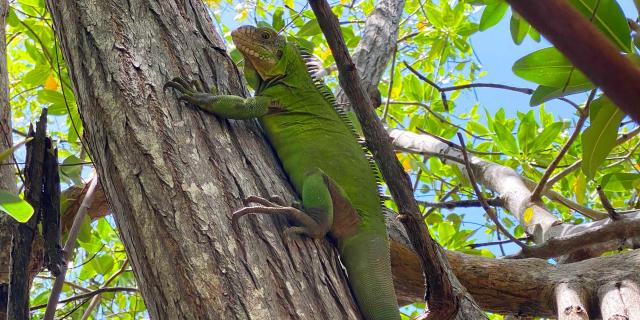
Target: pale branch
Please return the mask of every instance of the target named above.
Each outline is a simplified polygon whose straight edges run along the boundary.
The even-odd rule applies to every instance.
[[[592,101],[595,96],[597,90],[593,89],[591,92],[587,100],[584,108],[580,110],[580,115],[572,134],[562,147],[558,154],[553,160],[549,166],[545,171],[542,177],[534,189],[531,195],[531,201],[535,202],[540,200],[540,196],[545,187],[546,184],[551,175],[558,165],[566,152],[567,152],[575,140],[579,135],[584,124],[586,120],[589,116],[589,108]]]
[[[592,226],[585,231],[568,234],[550,238],[543,243],[532,246],[509,258],[527,258],[531,257],[544,258],[552,258],[568,254],[591,245],[602,243],[612,240],[616,240],[622,244],[626,239],[635,238],[640,234],[640,220],[634,214],[634,217],[621,216],[619,220],[613,220],[608,223]]]
[[[110,292],[128,292],[135,293],[139,292],[139,288],[127,287],[107,287],[105,288],[101,288],[85,293],[73,296],[59,301],[58,303],[62,304],[72,302],[78,300],[82,300],[87,299],[100,294]],[[42,305],[37,305],[30,308],[31,312],[32,311],[40,309],[47,307],[47,304],[40,304]]]
[[[63,250],[66,254],[67,259],[71,258],[76,245],[76,240],[78,235],[84,218],[89,207],[90,207],[95,196],[95,190],[98,183],[98,176],[94,174],[94,176],[89,186],[89,188],[74,218],[73,223]],[[48,320],[53,320],[61,291],[65,280],[66,273],[69,265],[65,263],[61,266],[60,274],[57,276],[52,288],[43,319]]]
[[[475,175],[471,166],[468,155],[466,151],[465,144],[462,134],[458,132],[457,134],[460,144],[462,148],[462,153],[464,160],[466,171],[470,181],[470,183],[476,194],[479,200],[482,207],[490,218],[493,221],[497,228],[501,232],[508,238],[519,246],[524,250],[527,246],[512,235],[500,222],[495,211],[489,205],[487,201],[478,186],[476,182]]]
[[[600,184],[596,188],[599,197],[603,208],[607,211],[608,214],[610,219],[615,221],[620,219],[620,214],[615,210],[610,202]]]
[[[550,199],[566,205],[572,206],[591,215],[597,219],[606,219],[589,224],[575,225],[563,223],[559,220],[541,204],[531,204],[529,200],[531,189],[537,184],[531,180],[524,178],[512,169],[471,155],[470,160],[478,181],[487,188],[497,193],[504,201],[504,208],[520,219],[520,223],[527,233],[535,236],[535,243],[541,243],[549,238],[583,231],[589,228],[610,222],[606,213],[587,208],[563,197],[554,191],[545,188],[544,195]],[[460,151],[441,141],[430,136],[397,129],[387,129],[394,144],[399,149],[414,152],[431,154],[435,156],[459,159],[455,163],[463,172],[467,172],[462,164]],[[598,254],[608,250],[616,250],[620,245],[611,241],[606,241],[599,244],[581,248],[587,249],[594,254]],[[525,209],[531,207],[535,210],[530,220],[525,221],[523,217]],[[639,238],[640,234],[625,243],[625,247],[633,247],[633,243]]]
[[[372,151],[375,159],[397,205],[402,221],[410,236],[414,247],[420,254],[421,262],[423,269],[424,281],[428,281],[429,294],[425,295],[431,307],[430,317],[445,319],[461,313],[465,316],[475,315],[482,316],[482,312],[476,307],[471,297],[466,294],[449,268],[442,249],[429,235],[426,225],[423,221],[419,208],[413,196],[410,180],[395,156],[394,148],[389,142],[387,133],[371,107],[371,102],[364,87],[361,82],[356,68],[350,56],[336,18],[326,0],[313,0],[309,2],[315,14],[335,59],[338,69],[340,85],[348,97],[361,123],[367,144]]]
[[[640,121],[640,112],[638,106],[640,99],[640,69],[629,59],[621,54],[619,49],[610,41],[588,20],[580,13],[566,0],[539,0],[535,1],[515,0],[508,0],[513,10],[517,12],[548,40],[597,86],[601,87],[605,94],[622,110],[631,116],[636,122]]]

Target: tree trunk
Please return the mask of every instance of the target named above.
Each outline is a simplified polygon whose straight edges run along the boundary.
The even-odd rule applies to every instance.
[[[196,319],[305,319],[360,318],[335,252],[326,241],[315,241],[305,238],[283,243],[281,234],[286,222],[281,218],[263,216],[243,218],[238,233],[231,228],[228,214],[242,206],[242,198],[251,195],[281,194],[290,201],[294,198],[272,152],[254,122],[227,121],[178,103],[171,91],[163,92],[162,85],[173,77],[181,75],[216,85],[222,93],[245,94],[238,73],[226,53],[223,41],[214,30],[204,5],[199,0],[150,2],[137,0],[123,1],[47,0],[70,73],[85,130],[85,138],[126,247],[149,313],[154,319],[177,319],[186,316]]]
[[[9,5],[8,0],[0,0],[0,152],[8,148],[12,145],[12,137],[11,116],[9,100],[8,74],[6,56],[6,18],[8,13]],[[9,269],[12,227],[12,218],[4,213],[0,212],[0,320],[5,319],[7,306],[9,274]],[[15,167],[13,159],[10,157],[4,161],[0,161],[0,190],[6,190],[12,192],[16,192],[16,186]]]

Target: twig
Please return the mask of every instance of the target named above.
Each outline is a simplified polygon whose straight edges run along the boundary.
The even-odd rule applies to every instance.
[[[78,300],[86,299],[102,293],[113,292],[139,292],[139,288],[127,287],[109,287],[103,288],[98,289],[85,293],[81,294],[65,299],[59,301],[59,303],[66,303]],[[30,308],[31,311],[41,309],[47,307],[47,304],[42,304],[40,305],[34,306]]]
[[[465,167],[467,171],[469,178],[470,182],[483,208],[487,214],[501,232],[512,241],[522,248],[523,250],[527,248],[527,246],[512,235],[508,231],[499,221],[495,212],[489,205],[483,195],[476,182],[475,175],[471,167],[462,134],[459,131],[457,134],[460,144],[462,148],[462,152],[464,159]]]
[[[547,186],[549,187],[553,185],[566,176],[580,167],[583,159],[579,159],[571,165],[553,177],[548,181]],[[628,132],[622,134],[617,138],[616,142],[616,146],[620,145],[630,140],[634,137],[640,133],[640,126]]]
[[[599,197],[603,207],[607,212],[611,220],[615,221],[620,219],[620,215],[619,214],[613,207],[607,197],[605,193],[600,184],[596,188]]]
[[[488,242],[483,243],[471,244],[467,245],[468,248],[475,249],[481,247],[496,245],[501,245],[505,244],[510,243],[513,241],[509,239],[505,239],[507,240],[503,240]],[[522,241],[526,241],[530,238],[524,237],[520,238],[518,238],[518,240]]]
[[[94,175],[93,179],[89,185],[88,190],[74,219],[71,229],[68,234],[68,237],[63,250],[67,256],[67,259],[71,258],[76,244],[76,240],[85,215],[88,209],[91,205],[95,196],[95,191],[98,181],[98,176]],[[45,314],[43,320],[53,320],[58,302],[59,296],[63,286],[68,267],[67,262],[61,266],[60,274],[56,279],[52,288],[50,297],[46,306]]]
[[[554,170],[561,160],[564,155],[568,150],[575,140],[579,135],[584,124],[589,114],[589,108],[592,101],[595,96],[597,90],[595,89],[591,91],[589,96],[577,122],[574,130],[572,134],[569,138],[565,143],[558,154],[551,163],[544,173],[539,183],[537,184],[532,193],[530,199],[533,202],[539,201],[542,191]]]
[[[395,69],[397,50],[397,45],[394,49],[393,54],[391,68],[390,73],[390,77],[389,86],[387,92],[387,97],[383,111],[382,118],[382,122],[386,123],[386,119],[389,107],[394,80]]]
[[[459,190],[461,186],[459,183],[458,185],[456,185],[445,193],[440,200],[444,201],[444,200],[448,199],[448,198]],[[431,214],[431,213],[437,209],[436,207],[432,207],[424,213],[423,216],[425,218]]]
[[[101,294],[97,294],[93,296],[89,305],[85,310],[82,316],[81,320],[88,320],[93,310],[98,304],[100,302]],[[125,259],[120,268],[105,281],[99,289],[103,289],[107,288],[109,284],[121,274],[125,271],[128,264],[128,259],[129,258]]]
[[[479,136],[461,126],[455,124],[448,120],[444,117],[431,109],[428,105],[420,102],[406,101],[390,101],[387,99],[386,103],[396,105],[414,105],[422,107],[424,109],[437,118],[440,122],[445,123],[454,127],[464,132],[477,139],[482,140],[491,140],[486,138]]]
[[[471,200],[463,200],[443,202],[434,202],[422,201],[418,200],[418,203],[422,205],[427,207],[452,209],[460,207],[481,207],[482,205],[480,201],[481,200],[473,199]],[[500,197],[494,197],[496,198],[487,199],[487,203],[491,206],[503,206],[504,202]]]

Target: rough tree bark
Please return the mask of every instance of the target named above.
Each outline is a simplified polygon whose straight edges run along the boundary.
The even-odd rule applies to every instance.
[[[8,13],[9,5],[8,0],[0,0],[0,150],[4,150],[12,145],[12,137],[11,116],[9,99],[8,74],[6,56],[6,18]],[[12,227],[12,218],[3,213],[0,213],[0,320],[5,319],[6,317],[7,300],[8,296],[9,268]],[[10,158],[4,161],[0,161],[0,189],[12,192],[16,192],[16,187],[15,166],[12,164],[14,160]]]
[[[227,216],[242,205],[241,201],[244,196],[278,194],[292,200],[291,191],[270,149],[264,142],[255,124],[222,120],[178,103],[171,92],[163,93],[162,85],[174,76],[199,77],[208,85],[216,84],[222,93],[244,94],[239,77],[226,54],[223,41],[212,28],[212,23],[201,1],[129,1],[47,0],[69,70],[85,130],[85,138],[116,220],[151,317],[157,319],[176,319],[184,317],[207,319],[297,319],[359,318],[334,250],[324,241],[315,242],[309,239],[297,239],[285,244],[280,235],[285,224],[283,219],[263,216],[246,218],[241,221],[239,234],[233,231]]]

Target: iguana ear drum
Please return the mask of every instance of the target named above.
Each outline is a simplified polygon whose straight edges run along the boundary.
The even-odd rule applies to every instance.
[[[283,55],[283,51],[279,49],[278,51],[277,49],[276,55],[279,60]]]

